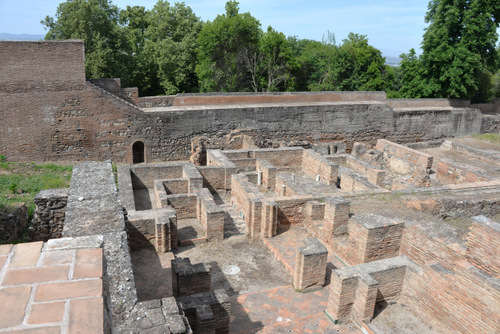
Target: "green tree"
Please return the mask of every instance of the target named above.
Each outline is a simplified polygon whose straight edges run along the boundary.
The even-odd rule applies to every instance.
[[[85,40],[85,68],[86,76],[90,78],[117,77],[121,77],[125,71],[126,59],[125,53],[122,52],[124,42],[120,27],[118,24],[119,12],[118,8],[106,0],[68,0],[58,5],[55,18],[48,16],[41,22],[48,31],[45,37],[46,40],[81,39]]]
[[[127,6],[125,10],[120,10],[120,23],[123,28],[123,32],[126,43],[125,52],[127,56],[127,74],[125,78],[122,78],[122,85],[132,87],[138,87],[141,95],[147,95],[156,94],[159,90],[156,78],[156,72],[151,59],[145,54],[144,50],[146,41],[145,36],[146,31],[149,25],[148,17],[150,12],[141,6]]]
[[[407,60],[407,69],[401,95],[409,97],[430,97],[463,98],[471,99],[476,102],[487,102],[492,96],[492,75],[498,68],[498,59],[496,45],[498,38],[497,29],[499,25],[500,13],[500,2],[492,0],[431,0],[425,20],[429,25],[424,33],[422,45],[423,53],[418,59],[411,53],[403,56],[403,61]]]
[[[294,78],[296,89],[303,91],[309,90],[314,91],[322,91],[335,90],[335,80],[333,70],[338,47],[336,46],[335,36],[329,32],[322,42],[310,40],[301,40],[297,41],[291,40],[292,49],[298,65],[298,70],[292,71]]]
[[[215,18],[213,22],[207,21],[203,26],[198,36],[198,63],[196,67],[196,72],[198,76],[201,91],[223,91],[230,92],[251,90],[251,79],[248,67],[248,55],[258,50],[260,33],[260,23],[248,13],[239,13],[238,1],[227,1],[226,6],[226,13]]]
[[[148,19],[148,26],[144,34],[145,40],[145,51],[146,58],[150,60],[157,74],[156,80],[160,90],[155,93],[174,94],[181,92],[196,92],[198,80],[195,71],[197,60],[197,37],[202,25],[200,20],[194,13],[191,8],[183,3],[176,3],[173,7],[166,1],[159,0],[149,14]]]
[[[251,77],[251,84],[254,91],[284,91],[289,87],[288,84],[291,77],[291,71],[296,65],[292,54],[292,50],[284,34],[275,30],[270,25],[266,32],[261,34],[259,44],[259,48],[246,53],[247,64]]]
[[[338,49],[335,65],[334,76],[336,81],[335,90],[346,91],[385,91],[391,88],[394,75],[390,66],[385,65],[385,58],[382,56],[381,51],[368,44],[367,36],[353,33],[350,33],[347,39],[343,40],[343,44]]]

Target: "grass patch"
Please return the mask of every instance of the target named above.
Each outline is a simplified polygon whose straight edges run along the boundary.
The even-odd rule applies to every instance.
[[[0,161],[0,210],[4,210],[14,206],[19,203],[23,202],[27,203],[30,220],[33,215],[35,208],[33,201],[34,196],[43,189],[66,188],[70,185],[72,166],[66,166],[51,164],[20,163],[14,162]]]
[[[478,134],[472,135],[472,137],[479,140],[488,142],[496,144],[500,144],[500,134],[494,133],[488,133],[484,134]]]

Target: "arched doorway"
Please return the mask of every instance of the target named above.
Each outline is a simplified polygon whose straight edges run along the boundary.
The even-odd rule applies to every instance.
[[[145,146],[143,142],[142,141],[138,141],[133,144],[132,148],[133,164],[142,163],[146,162],[145,161]]]

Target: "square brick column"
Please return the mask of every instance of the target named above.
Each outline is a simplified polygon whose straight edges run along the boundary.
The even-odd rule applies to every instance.
[[[196,333],[201,334],[211,334],[215,333],[215,317],[210,306],[208,305],[198,305],[195,307],[196,315]]]
[[[326,200],[325,212],[324,217],[326,230],[327,235],[325,239],[328,240],[331,238],[342,236],[347,234],[348,232],[347,226],[350,215],[350,202],[342,198],[333,197]]]
[[[175,297],[195,294],[205,292],[210,292],[212,288],[211,285],[211,266],[205,263],[191,264],[189,258],[177,258],[171,261],[172,267],[172,286],[173,294]]]
[[[296,257],[294,277],[294,288],[302,292],[306,292],[321,289],[325,283],[325,279],[328,253],[326,248],[318,239],[309,238],[304,240],[305,246],[298,249],[296,253]]]

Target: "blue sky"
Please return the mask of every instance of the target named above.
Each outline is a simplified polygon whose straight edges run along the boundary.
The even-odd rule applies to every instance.
[[[398,56],[401,52],[406,52],[411,48],[419,49],[425,25],[424,18],[429,0],[354,0],[350,1],[340,0],[288,0],[284,1],[262,0],[240,0],[240,12],[249,12],[260,21],[265,30],[269,25],[288,36],[292,35],[302,38],[321,40],[328,31],[334,32],[338,44],[351,32],[367,35],[371,44],[381,50],[385,56]],[[54,16],[58,5],[63,0],[0,0],[0,33],[24,34],[45,34],[45,30],[39,22],[47,15]],[[224,13],[226,0],[184,0],[202,20],[212,20],[219,14]],[[111,1],[120,8],[136,5],[152,8],[157,0],[115,0]]]

